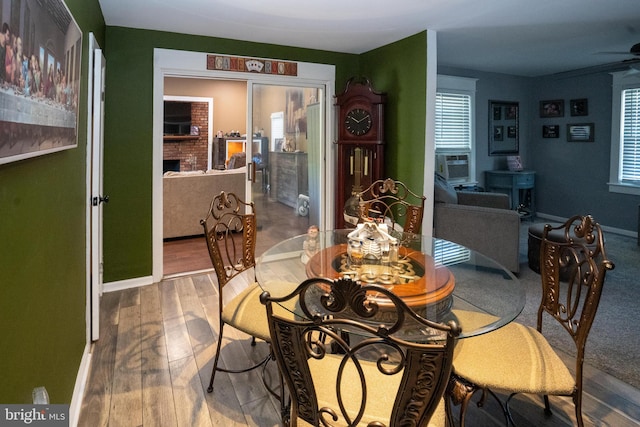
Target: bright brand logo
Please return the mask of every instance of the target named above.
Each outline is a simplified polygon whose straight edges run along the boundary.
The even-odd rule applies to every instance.
[[[9,404],[11,405],[0,404],[0,427],[28,425],[48,427],[61,426],[68,427],[69,413],[69,405],[60,405],[56,404],[50,405],[38,405],[40,404],[29,405]]]
[[[46,412],[44,409],[39,411],[34,408],[27,410],[22,409],[18,411],[11,411],[7,408],[5,408],[5,421],[22,421],[26,424],[30,424],[34,421],[47,421]]]

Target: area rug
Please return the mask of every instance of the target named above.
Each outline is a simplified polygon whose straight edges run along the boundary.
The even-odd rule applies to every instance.
[[[605,231],[605,249],[610,260],[615,264],[615,268],[607,273],[602,296],[595,320],[586,345],[585,363],[593,366],[627,383],[636,388],[640,388],[640,365],[637,360],[640,349],[640,339],[636,327],[640,322],[640,249],[635,238],[620,235]],[[540,275],[529,269],[527,262],[527,230],[531,222],[523,222],[521,229],[521,241],[520,248],[521,268],[518,278],[526,288],[527,297],[525,308],[516,321],[535,327],[541,289]],[[568,334],[548,321],[544,323],[543,332],[554,348],[575,356],[575,346]]]

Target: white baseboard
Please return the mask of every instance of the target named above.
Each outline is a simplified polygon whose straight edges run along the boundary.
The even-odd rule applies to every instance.
[[[77,375],[72,397],[69,412],[69,426],[73,427],[77,426],[79,419],[85,391],[91,364],[91,355],[90,351],[91,345],[89,342],[85,347]]]
[[[636,238],[638,237],[638,233],[630,230],[626,230],[614,227],[611,227],[601,224],[602,230],[616,234]],[[550,219],[550,220],[562,223],[569,219],[565,218],[547,214],[536,212],[536,217],[541,218]]]
[[[110,292],[139,287],[149,285],[154,283],[152,275],[143,277],[136,278],[113,282],[105,283],[103,285],[103,292]]]

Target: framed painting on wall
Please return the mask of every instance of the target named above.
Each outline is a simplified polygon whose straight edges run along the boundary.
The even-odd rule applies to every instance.
[[[545,138],[559,138],[559,125],[543,125],[542,130],[542,137]]]
[[[21,160],[77,147],[78,103],[81,75],[82,32],[62,0],[52,0],[45,2],[29,2],[30,9],[21,10],[15,5],[26,4],[8,0],[0,0],[0,8],[4,13],[2,17],[2,32],[0,36],[0,55],[5,55],[4,67],[0,67],[0,164]]]
[[[570,100],[570,116],[588,116],[588,99],[584,98],[585,99],[574,99]]]
[[[295,88],[293,89],[288,89],[286,92],[285,119],[285,131],[288,133],[300,132],[300,122],[304,115],[303,90],[301,89]]]
[[[567,124],[567,142],[594,142],[594,123],[585,123],[581,124]]]
[[[489,100],[489,156],[495,156],[513,154],[518,154],[519,146],[519,102]]]
[[[540,101],[540,118],[559,117],[564,117],[564,100],[546,100],[544,101]]]

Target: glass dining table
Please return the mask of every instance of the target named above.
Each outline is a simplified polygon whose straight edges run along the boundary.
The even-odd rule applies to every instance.
[[[261,287],[275,297],[283,296],[290,292],[293,286],[313,277],[335,279],[346,277],[365,283],[384,286],[397,295],[418,314],[427,319],[442,323],[452,319],[457,321],[462,329],[461,338],[475,336],[495,330],[509,323],[519,315],[525,304],[525,289],[519,280],[502,265],[468,248],[442,239],[412,234],[395,234],[399,242],[397,254],[391,261],[375,259],[354,264],[350,251],[348,234],[354,229],[315,232],[290,238],[276,244],[267,250],[256,261],[256,277]],[[419,341],[426,339],[423,330],[407,330],[403,339]],[[303,316],[302,311],[295,307],[287,307],[297,315]]]

